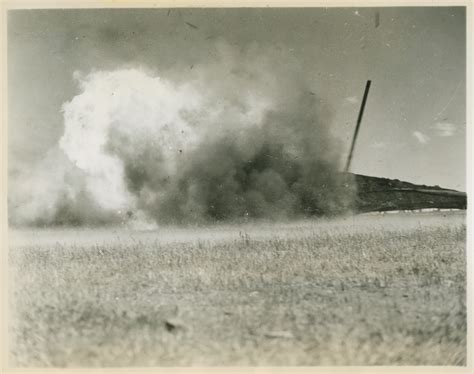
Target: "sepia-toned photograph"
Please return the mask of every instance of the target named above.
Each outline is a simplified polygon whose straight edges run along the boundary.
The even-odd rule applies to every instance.
[[[6,9],[7,140],[8,294],[8,365],[18,368],[102,368],[270,366],[467,366],[467,218],[467,14],[470,6],[359,6],[211,8],[197,7]]]

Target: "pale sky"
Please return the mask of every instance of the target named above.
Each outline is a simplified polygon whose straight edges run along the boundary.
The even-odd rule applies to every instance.
[[[465,190],[466,140],[466,25],[465,9],[461,7],[394,8],[231,9],[129,10],[26,10],[10,11],[8,17],[9,106],[9,169],[28,168],[58,142],[63,132],[61,105],[79,93],[72,76],[75,71],[110,70],[125,66],[142,66],[162,71],[179,66],[189,68],[211,61],[217,40],[222,40],[237,48],[244,49],[255,43],[263,48],[274,47],[297,58],[312,89],[331,108],[333,133],[349,148],[366,80],[371,79],[372,85],[351,168],[354,173],[393,178],[420,183]]]

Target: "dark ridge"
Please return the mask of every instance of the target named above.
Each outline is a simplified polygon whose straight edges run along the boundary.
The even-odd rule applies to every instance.
[[[435,209],[467,209],[467,193],[454,190],[442,188],[438,186],[419,185],[394,179],[383,178],[356,174],[352,174],[355,179],[357,190],[356,199],[354,203],[356,212],[386,211],[395,210],[410,210],[434,208]]]

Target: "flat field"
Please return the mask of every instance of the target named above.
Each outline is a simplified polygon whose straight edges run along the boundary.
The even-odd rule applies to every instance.
[[[466,229],[464,212],[363,215],[332,220],[310,220],[287,223],[254,223],[187,228],[168,227],[150,231],[123,229],[63,229],[11,230],[9,257],[10,281],[10,353],[12,364],[19,366],[94,367],[220,365],[464,365],[466,361],[466,270],[465,251]]]

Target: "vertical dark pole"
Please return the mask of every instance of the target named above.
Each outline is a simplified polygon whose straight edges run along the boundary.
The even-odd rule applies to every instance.
[[[361,122],[363,115],[366,102],[371,83],[371,80],[368,80],[365,87],[365,90],[358,117],[356,126],[351,146],[345,169],[345,172],[348,172],[350,165],[355,145]]]

